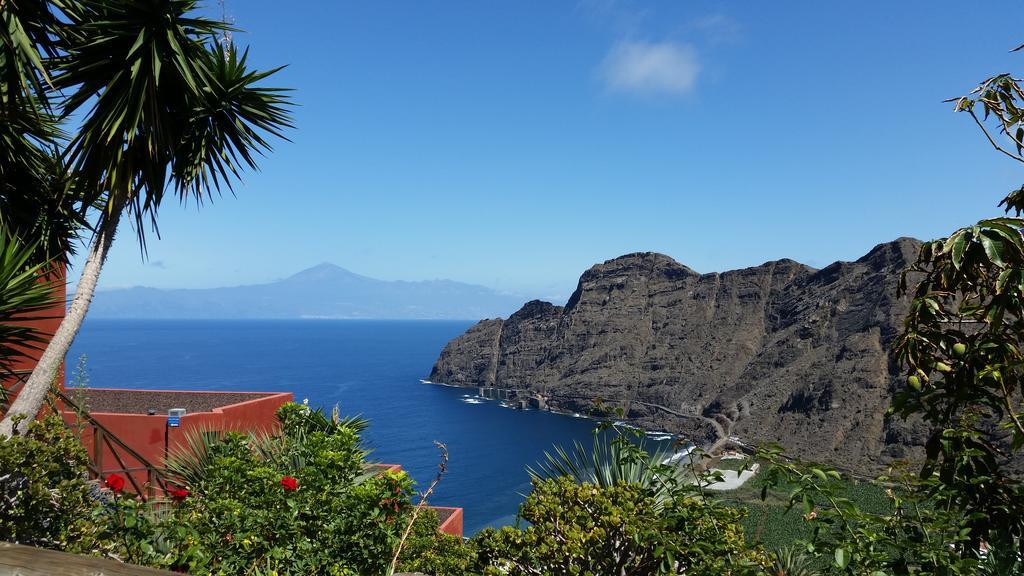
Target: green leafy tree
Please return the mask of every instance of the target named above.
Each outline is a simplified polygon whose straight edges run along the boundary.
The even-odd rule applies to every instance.
[[[907,367],[907,385],[894,402],[893,411],[904,417],[921,417],[933,430],[926,446],[927,460],[920,477],[939,480],[933,492],[945,508],[959,510],[967,515],[967,537],[959,547],[966,557],[985,545],[1004,551],[1024,552],[1024,486],[1019,477],[1024,436],[1021,405],[1024,388],[1024,288],[1024,217],[1024,187],[1011,192],[999,203],[1008,215],[984,220],[953,232],[949,237],[923,244],[917,262],[902,277],[901,291],[914,295],[904,330],[896,345],[897,356]],[[1004,155],[1024,164],[1024,91],[1017,80],[1006,73],[987,79],[968,95],[954,100],[956,110],[970,115],[993,146]]]
[[[930,429],[923,466],[913,474],[901,469],[878,480],[887,489],[892,511],[882,514],[867,513],[843,495],[839,473],[828,468],[788,461],[777,450],[764,450],[761,456],[772,462],[764,487],[790,485],[789,508],[799,508],[813,531],[804,546],[835,574],[1021,574],[1024,530],[1024,487],[1020,478],[1024,428],[1021,417],[1024,382],[1024,239],[1024,187],[1010,192],[999,204],[1007,213],[954,231],[950,236],[923,244],[916,262],[901,275],[899,292],[913,295],[904,328],[896,343],[895,356],[906,368],[906,384],[894,397],[891,414],[920,421]],[[1024,94],[1019,81],[1006,73],[987,79],[968,95],[952,100],[956,111],[968,114],[997,151],[1024,164]]]
[[[424,509],[415,523],[411,535],[407,540],[399,558],[398,571],[402,573],[415,572],[437,576],[462,576],[475,573],[474,567],[478,561],[475,547],[470,543],[465,542],[460,537],[438,532],[439,522],[437,514],[432,509]]]
[[[792,544],[803,549],[825,573],[880,576],[894,574],[977,574],[982,560],[976,550],[968,551],[966,547],[970,540],[969,514],[942,506],[951,491],[934,477],[923,478],[896,468],[892,474],[878,478],[889,500],[888,511],[883,513],[864,510],[850,496],[847,481],[833,468],[785,459],[778,448],[761,449],[759,457],[768,463],[762,479],[762,497],[784,486],[788,493],[787,514],[800,513],[811,535]]]
[[[246,53],[216,39],[226,25],[193,15],[195,0],[21,0],[0,3],[0,15],[8,26],[0,36],[0,91],[5,97],[7,125],[0,131],[6,159],[31,147],[48,153],[56,145],[68,176],[65,180],[80,193],[82,206],[97,207],[92,239],[74,297],[66,316],[0,427],[0,436],[11,436],[18,415],[22,430],[43,405],[48,387],[84,320],[102,268],[123,215],[132,218],[141,246],[145,247],[144,228],[148,221],[155,229],[157,212],[167,193],[181,200],[208,201],[240,176],[242,170],[256,168],[256,157],[270,149],[269,137],[283,137],[282,131],[290,126],[286,98],[279,89],[260,87],[262,81],[277,70],[257,71],[248,67]],[[62,140],[54,119],[81,114],[79,130]],[[34,189],[30,173],[8,195],[18,195]],[[60,92],[59,111],[51,111],[51,94]]]

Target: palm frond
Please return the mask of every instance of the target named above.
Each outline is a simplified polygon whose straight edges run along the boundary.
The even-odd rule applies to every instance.
[[[237,47],[214,42],[199,61],[197,73],[203,87],[201,95],[192,109],[181,144],[174,154],[172,175],[179,196],[183,201],[192,198],[200,203],[223,185],[232,191],[232,181],[240,178],[243,168],[257,169],[256,156],[272,150],[266,136],[272,136],[287,140],[283,130],[292,127],[285,90],[258,86],[261,81],[282,69],[277,68],[262,72],[248,69],[248,49],[239,55]]]
[[[49,263],[31,264],[36,245],[25,245],[16,238],[9,237],[0,220],[0,375],[10,374],[15,361],[28,357],[29,351],[40,350],[46,339],[37,329],[25,324],[26,320],[43,319],[48,310],[58,302],[54,296],[55,282],[42,279]]]
[[[792,546],[788,546],[776,549],[772,552],[773,560],[773,567],[771,573],[780,576],[815,576],[819,573],[813,567],[813,559],[805,554],[797,548]]]
[[[185,430],[183,435],[184,443],[176,446],[170,450],[164,462],[167,479],[176,484],[194,489],[199,485],[213,464],[215,453],[214,447],[224,439],[224,432],[204,426],[199,426]]]
[[[262,460],[273,463],[277,469],[292,471],[300,470],[306,466],[306,460],[301,450],[294,449],[304,444],[306,435],[304,431],[298,431],[296,435],[282,436],[250,435],[250,446]]]
[[[322,432],[328,434],[333,434],[343,430],[352,432],[359,436],[368,427],[369,421],[360,415],[350,416],[341,416],[339,408],[336,404],[332,410],[331,416],[327,416],[325,412],[320,408],[301,407],[302,409],[279,414],[280,423],[286,434],[290,435],[299,433]]]
[[[278,470],[292,472],[305,468],[307,464],[303,449],[310,434],[319,433],[330,435],[344,432],[357,434],[367,427],[367,421],[359,417],[340,417],[337,411],[329,418],[320,409],[303,411],[295,416],[302,419],[282,422],[282,434],[270,434],[251,432],[244,436],[245,446],[260,460],[271,463]],[[171,449],[164,463],[167,477],[170,482],[198,491],[202,489],[202,481],[208,474],[220,453],[219,449],[226,436],[226,432],[203,426],[186,429],[183,435],[184,442]],[[375,474],[365,472],[355,478],[355,483],[361,483]],[[369,451],[361,450],[356,455],[362,460],[368,455]]]
[[[26,99],[38,100],[44,109],[48,107],[48,95],[51,90],[50,77],[46,63],[59,55],[60,32],[65,25],[57,11],[61,5],[74,3],[70,1],[55,2],[48,0],[8,0],[0,3],[0,85],[4,86],[3,103],[13,104]]]
[[[108,211],[124,205],[133,217],[140,243],[145,247],[145,219],[156,229],[156,214],[168,188],[182,198],[208,199],[241,175],[242,168],[256,169],[256,156],[270,149],[268,136],[283,137],[283,130],[292,126],[285,110],[289,102],[278,90],[256,86],[275,71],[261,72],[248,69],[244,53],[240,59],[234,48],[219,45],[215,36],[228,27],[219,22],[191,15],[196,6],[195,0],[82,0],[78,6],[66,10],[69,26],[66,55],[59,60],[53,84],[68,95],[62,104],[65,116],[84,109],[86,115],[77,134],[69,142],[66,155],[70,166],[89,184],[88,204],[105,199],[107,210],[100,213],[100,227]]]
[[[586,483],[606,488],[621,484],[631,484],[645,487],[660,504],[671,499],[675,489],[682,485],[692,483],[692,477],[686,467],[663,463],[671,459],[672,453],[661,449],[651,451],[643,440],[632,442],[621,432],[615,435],[595,433],[592,446],[588,448],[576,440],[569,451],[557,445],[552,452],[545,452],[545,459],[533,467],[527,467],[527,471],[534,480],[567,477],[581,484]]]
[[[9,179],[3,178],[5,169],[0,169],[0,219],[8,235],[33,243],[36,250],[29,263],[36,264],[47,262],[68,266],[71,258],[76,252],[83,232],[90,228],[86,217],[89,207],[82,204],[78,181],[67,169],[60,156],[42,154],[38,161],[38,165],[20,172]],[[9,172],[15,172],[13,162],[6,164]],[[4,137],[0,134],[0,149]]]

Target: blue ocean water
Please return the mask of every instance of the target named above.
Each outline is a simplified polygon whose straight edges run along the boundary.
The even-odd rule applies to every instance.
[[[484,527],[511,524],[530,483],[524,467],[538,461],[553,444],[569,445],[574,439],[589,444],[594,421],[546,412],[511,410],[493,401],[472,400],[475,390],[423,384],[444,345],[473,324],[465,321],[332,321],[322,320],[246,321],[88,320],[68,356],[69,379],[80,356],[84,354],[91,387],[245,391],[291,391],[300,402],[304,399],[327,410],[338,403],[343,414],[360,414],[371,421],[363,439],[377,461],[401,464],[424,489],[437,472],[438,456],[433,440],[446,443],[450,457],[448,471],[430,503],[464,507],[467,536]]]

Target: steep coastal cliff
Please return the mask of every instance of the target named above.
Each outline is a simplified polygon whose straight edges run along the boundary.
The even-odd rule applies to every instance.
[[[597,404],[625,409],[628,418],[649,427],[681,432],[705,446],[732,435],[752,443],[778,442],[794,454],[859,470],[872,471],[891,459],[912,454],[924,439],[920,432],[884,417],[893,390],[902,381],[888,351],[902,324],[908,301],[895,298],[899,272],[916,257],[920,242],[904,238],[878,246],[855,262],[838,262],[819,270],[786,259],[747,269],[702,275],[659,253],[636,253],[609,260],[586,271],[565,307],[532,300],[507,319],[484,320],[448,344],[434,366],[430,379],[447,384],[511,389],[553,408],[586,412]]]

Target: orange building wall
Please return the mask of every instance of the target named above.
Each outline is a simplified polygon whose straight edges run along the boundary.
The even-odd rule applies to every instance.
[[[64,268],[62,267],[58,273],[51,276],[48,281],[56,282],[54,296],[57,302],[51,307],[35,316],[41,319],[23,321],[18,324],[35,328],[40,331],[47,341],[56,331],[65,314],[67,292],[64,277]],[[13,363],[13,371],[18,372],[32,372],[42,352],[44,345],[40,345],[40,349],[22,349],[26,354],[27,358],[22,358]],[[0,379],[5,389],[9,388],[20,380],[19,378]],[[64,383],[64,373],[63,365],[57,376],[57,380],[62,388]]]
[[[167,414],[147,415],[141,414],[90,412],[91,416],[151,464],[159,467],[163,465],[166,451],[173,452],[177,446],[184,445],[186,432],[193,429],[205,430],[274,431],[277,425],[276,412],[279,407],[293,399],[292,393],[273,393],[262,397],[205,412],[187,414],[181,418],[181,427],[167,428]],[[111,472],[143,467],[142,463],[119,450],[117,456],[105,443],[101,444],[99,461],[97,457],[94,434],[91,428],[83,427],[81,437],[92,461],[97,462],[104,475]],[[63,411],[63,417],[70,425],[75,426],[76,416],[73,411]],[[140,486],[146,482],[145,472],[140,470],[133,473]],[[177,391],[182,394],[220,394],[220,392],[188,391]],[[127,394],[131,390],[121,390]]]
[[[463,537],[463,508],[459,507],[444,507],[430,506],[437,511],[446,510],[450,510],[451,514],[438,528],[439,532],[459,537]]]

